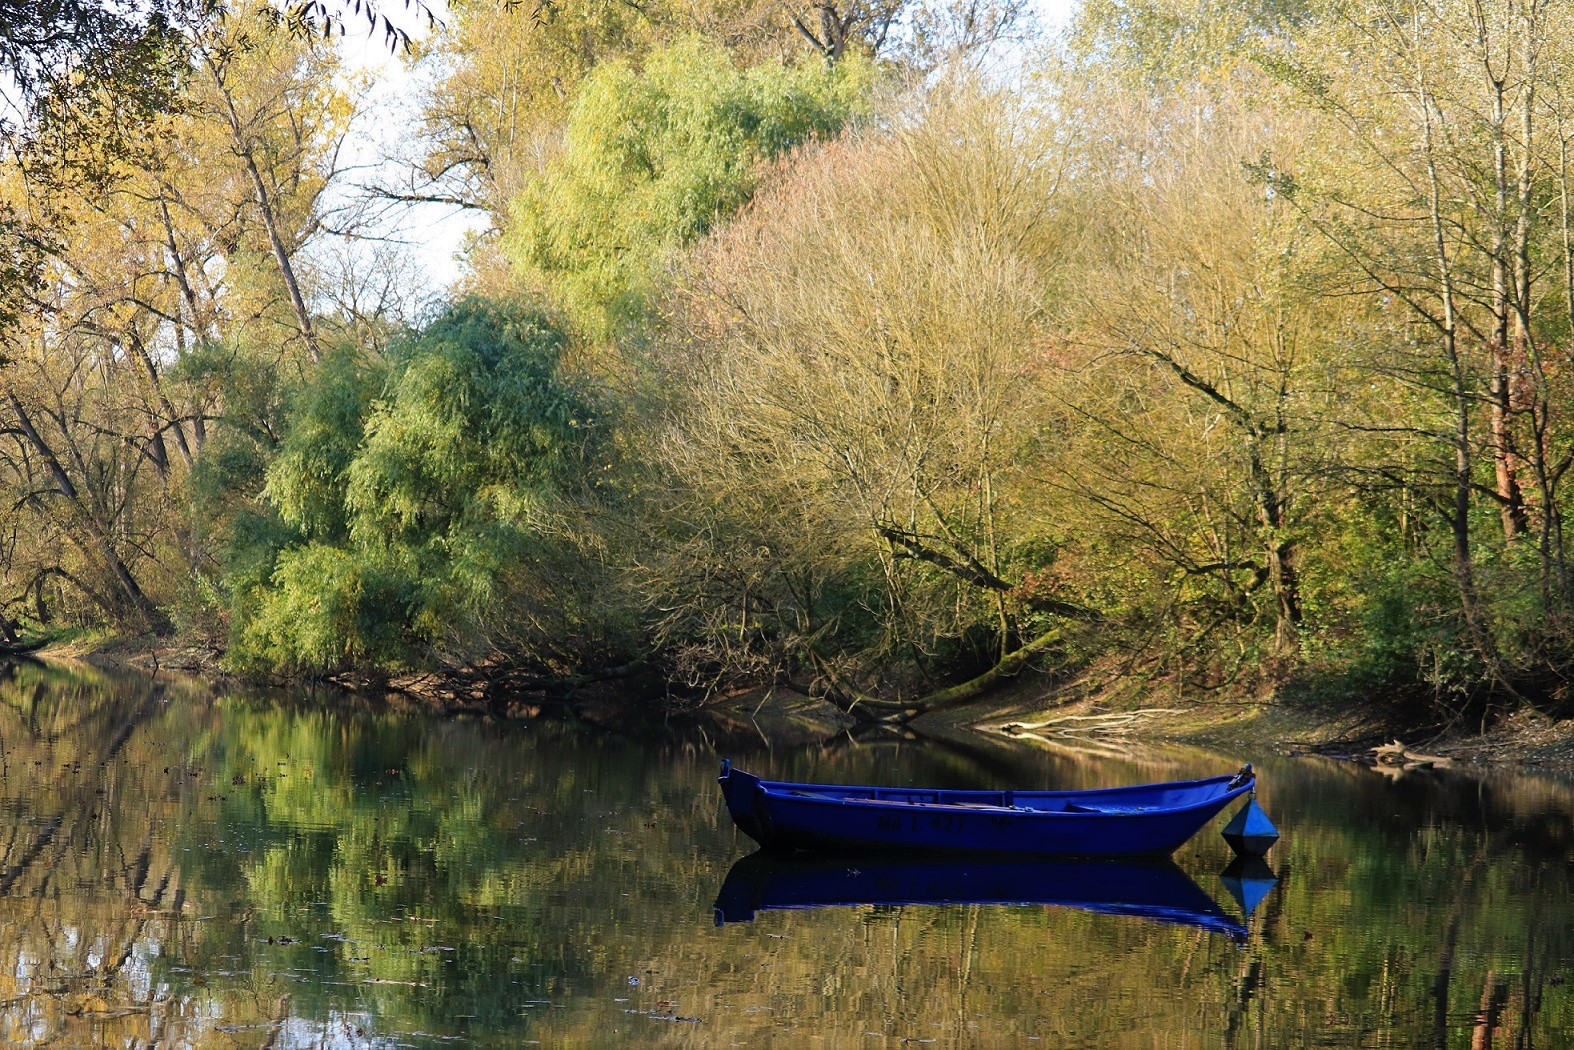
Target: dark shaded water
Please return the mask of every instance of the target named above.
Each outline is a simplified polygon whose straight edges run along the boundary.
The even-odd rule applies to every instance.
[[[0,680],[0,1037],[7,1045],[332,1046],[546,1045],[831,1046],[923,1045],[1549,1047],[1574,1045],[1573,789],[1559,782],[1437,774],[1392,780],[1344,763],[1190,751],[1101,760],[1004,743],[861,741],[793,753],[727,751],[749,770],[785,778],[968,786],[1071,786],[1213,774],[1253,759],[1262,773],[1261,799],[1286,835],[1269,857],[1280,881],[1247,919],[1217,875],[1229,858],[1213,827],[1177,855],[1176,866],[1137,879],[1170,910],[1121,906],[1133,892],[1118,872],[1050,871],[992,870],[961,883],[994,887],[984,898],[1068,903],[891,904],[955,892],[957,872],[885,870],[876,858],[838,872],[744,863],[728,887],[753,920],[716,926],[713,906],[733,865],[752,851],[721,811],[714,779],[719,750],[701,730],[619,734],[548,720],[507,728],[381,711],[324,711],[325,698],[206,697],[197,689],[19,666]],[[786,908],[831,897],[840,906]]]

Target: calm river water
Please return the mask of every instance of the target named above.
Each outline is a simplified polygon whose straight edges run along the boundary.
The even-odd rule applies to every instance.
[[[0,1041],[8,1045],[265,1047],[670,1045],[675,1046],[1574,1047],[1574,788],[1554,781],[1440,774],[1388,778],[1344,762],[1188,751],[1098,759],[1011,742],[854,739],[795,753],[727,743],[699,728],[620,734],[549,719],[509,727],[342,706],[328,697],[209,696],[198,688],[18,665],[0,673]],[[1260,798],[1285,835],[1255,879],[1220,878],[1229,858],[1214,825],[1164,867],[1061,865],[898,866],[879,856],[818,864],[761,863],[721,809],[714,778],[723,752],[751,771],[797,779],[1017,787],[1096,784],[1217,774],[1252,759],[1262,774]],[[963,891],[984,902],[934,903]]]

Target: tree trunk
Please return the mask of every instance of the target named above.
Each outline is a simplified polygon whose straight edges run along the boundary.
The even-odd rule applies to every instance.
[[[90,549],[69,529],[66,534],[88,555],[101,559],[129,604],[147,627],[159,632],[168,629],[168,620],[147,596],[134,576],[117,551],[110,530],[92,513],[53,449],[37,430],[30,416],[13,390],[6,390],[6,396],[16,415],[18,427],[46,465],[60,495],[67,500],[74,512],[74,517],[95,539],[95,547]]]
[[[1489,387],[1490,423],[1496,487],[1505,539],[1511,543],[1528,528],[1522,490],[1518,478],[1518,459],[1512,424],[1510,314],[1508,216],[1509,182],[1507,163],[1504,94],[1504,81],[1493,73],[1487,60],[1488,80],[1492,88],[1493,170],[1494,174],[1495,210],[1492,239],[1492,308],[1494,327],[1490,350],[1491,372]],[[1483,57],[1486,62],[1487,40],[1482,36]]]
[[[1454,574],[1463,617],[1474,644],[1483,657],[1490,657],[1491,648],[1488,634],[1482,622],[1474,578],[1469,519],[1472,495],[1473,457],[1470,432],[1472,397],[1471,387],[1459,352],[1457,311],[1454,296],[1454,276],[1444,228],[1441,180],[1438,172],[1431,94],[1423,79],[1418,85],[1418,97],[1422,110],[1424,143],[1428,184],[1428,202],[1442,314],[1439,330],[1441,348],[1448,371],[1454,414],[1452,441],[1454,448],[1454,493],[1451,526],[1454,550]]]
[[[1030,640],[998,661],[993,667],[971,680],[929,694],[912,704],[923,713],[954,708],[984,695],[989,691],[1020,673],[1034,656],[1046,649],[1061,637],[1061,628],[1055,627]]]
[[[907,721],[920,715],[957,707],[986,695],[990,690],[1019,674],[1033,657],[1047,648],[1061,637],[1061,628],[1055,627],[1031,640],[1001,659],[990,669],[970,680],[929,694],[911,701],[889,701],[866,695],[848,686],[819,657],[811,656],[820,672],[832,683],[833,691],[827,698],[855,717],[868,714],[871,721]]]
[[[320,350],[313,323],[293,267],[293,262],[280,233],[271,197],[256,161],[254,147],[246,133],[223,74],[210,55],[204,55],[206,64],[223,101],[227,121],[237,155],[241,158],[252,187],[272,252],[284,283],[302,335],[313,360],[320,360]]]

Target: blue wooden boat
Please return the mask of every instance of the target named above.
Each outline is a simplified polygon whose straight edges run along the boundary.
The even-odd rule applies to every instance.
[[[829,785],[763,780],[723,762],[719,780],[728,809],[738,827],[762,846],[770,849],[841,850],[864,848],[1089,857],[1167,856],[1189,839],[1232,801],[1254,789],[1256,779],[1249,764],[1232,776],[1101,789],[1056,791],[967,790]]]
[[[984,857],[894,857],[889,854],[840,853],[834,856],[759,852],[739,860],[728,873],[715,902],[716,925],[752,921],[759,911],[869,905],[900,906],[980,905],[1003,906],[1054,906],[1199,928],[1244,941],[1247,930],[1169,859],[1084,860]]]

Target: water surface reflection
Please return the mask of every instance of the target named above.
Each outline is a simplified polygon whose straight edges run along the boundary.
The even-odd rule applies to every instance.
[[[758,911],[854,906],[1051,905],[1195,927],[1245,940],[1247,930],[1171,861],[918,858],[844,852],[834,856],[782,855],[761,851],[739,860],[727,874],[716,899],[716,924],[752,921]]]
[[[1226,849],[1211,828],[1167,866],[1134,875],[1140,894],[1104,873],[882,871],[873,860],[852,880],[813,862],[761,865],[724,815],[715,786],[716,749],[699,730],[621,734],[543,719],[521,728],[442,720],[311,696],[210,695],[198,687],[26,665],[6,669],[0,689],[0,1039],[9,1045],[329,1046],[464,1045],[864,1045],[915,1037],[948,1045],[1229,1046],[1335,1045],[1556,1046],[1574,1043],[1568,984],[1574,928],[1570,788],[1554,781],[1433,776],[1391,781],[1344,764],[1183,751],[1101,762],[981,741],[856,743],[743,756],[765,776],[803,780],[1045,788],[1197,776],[1259,762],[1262,800],[1286,836],[1269,857],[1280,880],[1248,919],[1225,891]],[[753,921],[715,927],[713,906],[734,880]],[[1242,945],[1217,930],[1247,930]]]

